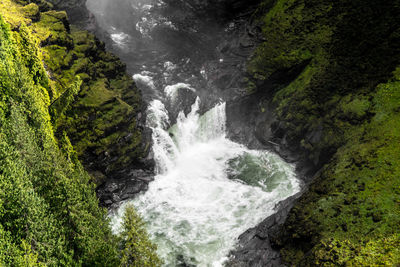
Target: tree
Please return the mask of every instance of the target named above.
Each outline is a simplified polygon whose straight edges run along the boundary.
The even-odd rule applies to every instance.
[[[126,267],[130,266],[137,267],[152,267],[159,266],[163,263],[158,257],[156,253],[157,248],[156,245],[152,244],[145,229],[143,220],[139,216],[132,205],[128,205],[125,210],[122,227],[123,229],[120,235],[122,240],[122,253],[121,266]]]

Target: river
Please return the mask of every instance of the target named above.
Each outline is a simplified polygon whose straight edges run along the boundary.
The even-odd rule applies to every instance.
[[[223,66],[224,59],[214,53],[218,31],[224,32],[229,31],[230,23],[223,24],[210,20],[188,25],[179,23],[186,12],[183,8],[179,12],[170,5],[162,1],[150,0],[88,0],[88,6],[108,36],[113,50],[126,63],[147,104],[147,126],[152,129],[153,149],[157,175],[147,191],[121,204],[119,209],[111,213],[113,231],[118,233],[125,205],[132,202],[145,221],[151,238],[158,247],[158,253],[167,266],[222,266],[229,253],[235,246],[239,235],[273,213],[276,204],[300,191],[301,183],[296,176],[295,167],[270,151],[250,149],[227,138],[227,121],[225,93],[210,85],[212,70],[208,69],[210,58]]]

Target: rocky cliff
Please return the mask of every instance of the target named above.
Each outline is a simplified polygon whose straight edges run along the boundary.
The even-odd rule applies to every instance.
[[[265,221],[258,227],[243,235],[241,239],[241,253],[236,255],[237,265],[262,266],[272,259],[276,259],[276,255],[269,252],[271,247],[281,252],[283,262],[291,266],[324,266],[351,265],[362,266],[399,264],[399,222],[400,218],[399,169],[399,110],[400,20],[398,16],[400,6],[398,1],[346,1],[279,0],[262,2],[254,16],[255,20],[262,24],[263,40],[248,63],[248,86],[260,99],[260,115],[274,107],[276,120],[260,122],[257,126],[257,135],[261,141],[277,143],[276,150],[293,161],[306,163],[310,168],[306,181],[311,183],[307,191],[294,205],[282,227],[276,227],[276,223],[282,224],[287,215],[281,213]],[[280,264],[278,259],[273,265]]]
[[[66,1],[60,0],[50,0],[46,2],[48,2],[52,4],[55,9],[67,12],[70,20],[71,21],[82,26],[86,28],[90,26],[93,21],[93,18],[88,11],[86,7],[86,0],[70,0]],[[45,2],[41,0],[40,0],[40,2]]]
[[[144,126],[143,105],[139,91],[134,84],[132,79],[126,73],[126,66],[116,57],[105,50],[105,45],[92,34],[78,28],[75,24],[86,28],[93,23],[86,8],[85,1],[35,1],[42,12],[38,13],[41,19],[37,22],[38,27],[45,29],[39,32],[39,37],[44,53],[44,60],[54,88],[53,97],[57,98],[65,93],[65,87],[79,77],[82,82],[79,93],[73,102],[71,108],[63,110],[61,115],[54,121],[57,136],[66,133],[69,137],[80,159],[91,174],[96,184],[100,186],[106,181],[120,180],[112,185],[117,187],[125,197],[132,196],[132,190],[128,192],[127,183],[136,188],[136,192],[146,187],[151,176],[152,160],[146,160],[150,147],[149,133]],[[108,205],[120,200],[112,192],[108,192],[106,187],[107,192],[101,191],[99,196],[103,205]],[[133,172],[134,168],[148,169],[148,171]],[[51,9],[56,8],[64,11],[56,12]],[[23,5],[26,1],[17,1]],[[74,26],[70,25],[70,21],[74,21]],[[136,179],[139,174],[143,179]]]

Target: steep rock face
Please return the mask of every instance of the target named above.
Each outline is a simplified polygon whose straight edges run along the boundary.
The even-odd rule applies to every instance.
[[[73,81],[75,76],[79,76],[83,83],[80,91],[71,109],[65,111],[65,115],[56,121],[58,129],[57,133],[67,132],[83,163],[94,177],[97,186],[113,178],[120,179],[129,179],[125,184],[140,184],[141,190],[147,183],[136,180],[136,176],[131,176],[131,170],[135,168],[152,168],[152,161],[144,159],[150,150],[150,134],[144,126],[143,108],[140,93],[129,76],[125,73],[125,65],[118,60],[115,56],[105,51],[104,45],[92,35],[72,27],[71,34],[65,39],[52,40],[45,48],[48,53],[47,66],[53,75],[54,82],[61,88],[63,84]],[[100,195],[100,199],[103,203],[111,196]]]
[[[257,5],[261,0],[246,0],[248,1],[240,0],[192,0],[188,1],[178,0],[166,0],[166,2],[172,6],[176,5],[180,5],[180,8],[184,7],[189,10],[191,10],[199,14],[207,14],[206,18],[217,17],[221,19],[226,20],[234,18],[237,14],[247,10],[252,6]]]
[[[38,5],[40,11],[47,11],[55,9],[61,11],[66,11],[68,15],[70,21],[82,28],[94,31],[96,27],[96,24],[94,18],[86,8],[86,0],[27,0],[14,0],[22,5],[26,5],[30,3],[34,3]]]
[[[256,229],[253,235],[255,242],[247,242],[253,238],[247,236],[242,244],[242,251],[255,251],[262,246],[253,246],[261,239],[271,243],[271,247],[280,250],[286,264],[300,266],[353,264],[358,265],[395,265],[399,263],[399,202],[398,157],[392,156],[399,153],[399,69],[400,60],[399,53],[399,1],[387,1],[383,4],[372,1],[321,1],[303,0],[279,1],[263,1],[257,13],[263,25],[264,41],[258,48],[248,64],[249,88],[254,88],[260,98],[260,109],[268,110],[271,104],[276,107],[277,120],[271,124],[267,121],[258,123],[259,138],[279,144],[277,151],[286,154],[297,154],[299,159],[313,166],[310,176],[318,170],[309,189],[299,200],[288,215],[288,219],[280,229],[273,229],[267,235]],[[266,254],[240,258],[239,264],[248,265]],[[267,227],[272,218],[264,223]]]
[[[57,10],[65,10],[68,14],[70,21],[82,23],[85,26],[83,23],[87,23],[88,21],[91,17],[86,7],[86,0],[48,0],[48,2],[52,3]]]
[[[136,168],[152,169],[153,161],[146,159],[150,148],[150,134],[144,125],[143,106],[140,93],[133,81],[126,73],[126,66],[115,56],[105,50],[105,45],[93,35],[70,24],[66,11],[47,10],[53,5],[39,1],[39,8],[44,11],[38,14],[41,20],[37,21],[38,34],[44,53],[44,61],[50,76],[53,89],[51,93],[53,110],[55,117],[53,122],[56,128],[56,137],[61,138],[64,134],[68,135],[81,161],[92,175],[97,186],[114,179],[125,180],[123,184],[138,187],[141,191],[147,184],[152,171],[145,171],[145,180],[138,180],[136,176],[132,174],[132,170]],[[60,108],[62,99],[70,97],[66,85],[73,84],[78,80],[82,82],[76,97],[72,96],[73,102],[71,107],[67,109]],[[76,5],[81,6],[85,11],[84,1],[62,1],[53,3],[59,8]],[[106,200],[113,199],[113,195],[100,193],[99,197],[104,205]]]

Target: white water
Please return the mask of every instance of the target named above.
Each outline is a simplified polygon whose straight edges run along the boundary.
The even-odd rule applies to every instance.
[[[137,84],[141,85],[153,90],[153,91],[157,89],[156,88],[153,81],[152,77],[147,75],[139,74],[135,74],[134,76],[133,74],[133,79],[136,83]]]
[[[117,46],[121,49],[124,50],[128,48],[128,43],[131,38],[129,35],[123,32],[119,32],[115,27],[111,27],[110,34],[110,36],[116,46]]]
[[[148,191],[130,200],[147,223],[147,227],[152,239],[158,246],[158,252],[167,266],[176,266],[182,263],[199,266],[220,266],[234,247],[240,234],[252,227],[274,212],[274,206],[280,201],[300,191],[300,185],[295,175],[293,166],[286,163],[275,154],[265,151],[250,150],[227,139],[225,134],[226,116],[224,103],[219,104],[202,116],[199,116],[199,100],[193,105],[191,113],[186,116],[180,114],[176,125],[170,127],[169,116],[161,100],[153,100],[148,107],[147,116],[147,124],[153,131],[153,146],[157,175],[154,182],[150,183]],[[165,4],[162,0],[132,0],[130,12],[134,19],[122,16],[118,18],[115,9],[107,10],[115,0],[88,0],[88,6],[109,34],[114,43],[113,47],[132,58],[139,49],[152,60],[154,55],[163,60],[170,60],[175,57],[158,50],[157,42],[179,28],[171,22],[165,14],[150,11]],[[161,99],[173,107],[183,101],[175,101],[187,90],[197,93],[202,88],[193,88],[191,80],[188,75],[181,75],[186,66],[190,67],[190,58],[174,59],[175,63],[168,61],[161,65],[148,60],[140,69],[134,66],[137,73],[133,77],[138,87],[151,99]],[[118,233],[125,204],[112,216],[113,231]],[[208,70],[205,63],[197,74],[208,84],[208,75],[213,72]],[[134,22],[128,27],[119,28],[112,23],[121,21],[115,25],[123,25],[125,20]],[[139,39],[129,31],[130,27],[135,28],[140,35]],[[225,31],[230,31],[236,26],[233,22]],[[189,27],[190,31],[196,32],[197,27]],[[161,34],[153,29],[161,30]],[[225,62],[222,57],[219,62]],[[151,41],[153,36],[158,37]]]
[[[249,228],[253,227],[274,212],[275,204],[299,191],[301,186],[294,173],[294,168],[270,152],[250,150],[227,139],[225,135],[226,116],[224,103],[219,104],[202,116],[198,115],[199,105],[198,98],[187,117],[182,113],[178,116],[177,124],[169,129],[168,113],[160,100],[153,100],[148,109],[148,126],[153,129],[153,146],[158,172],[154,182],[150,183],[148,191],[131,201],[147,223],[149,233],[158,247],[158,252],[167,266],[175,266],[183,262],[200,266],[221,266],[230,250],[234,248],[238,236]],[[124,209],[124,204],[112,218],[113,230],[118,233]],[[227,174],[236,179],[229,179]]]
[[[195,92],[195,89],[191,88],[192,87],[188,84],[184,83],[176,83],[178,84],[170,85],[165,87],[164,92],[169,99],[173,100],[177,97],[179,89],[187,89],[192,91]]]

